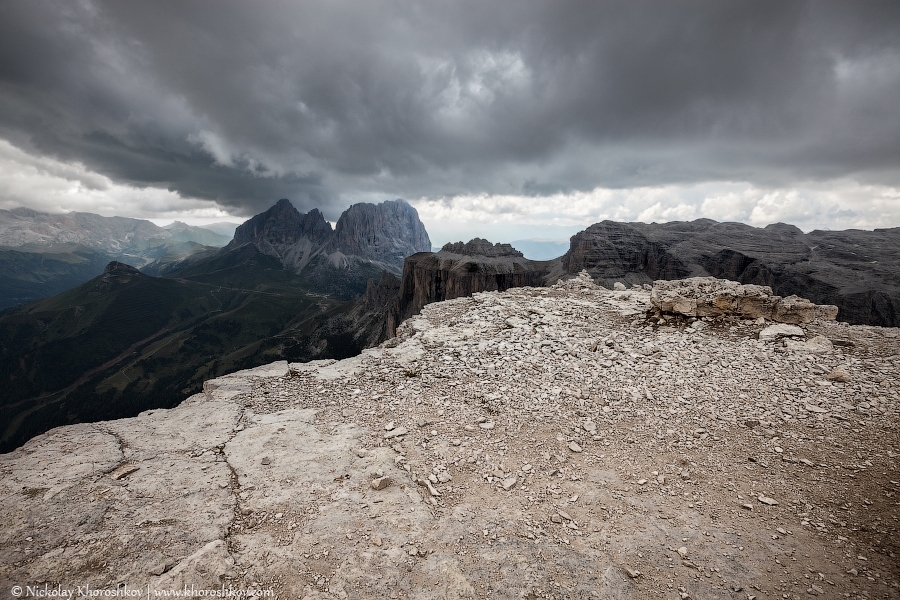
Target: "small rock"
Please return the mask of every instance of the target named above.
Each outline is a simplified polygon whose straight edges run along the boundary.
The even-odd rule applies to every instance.
[[[490,430],[494,429],[494,423],[491,421],[487,421],[479,423],[479,427],[485,430]]]
[[[774,341],[786,337],[801,337],[805,335],[803,329],[795,325],[790,325],[782,323],[778,323],[767,327],[760,331],[759,336],[759,341]]]
[[[360,458],[364,458],[367,456],[367,452],[364,448],[360,448],[355,451],[356,455]]]
[[[832,381],[842,383],[850,382],[851,378],[850,373],[844,368],[839,366],[834,368],[826,375],[826,379]]]
[[[171,561],[167,561],[157,565],[153,567],[148,571],[150,575],[159,576],[171,570],[175,563]]]
[[[502,488],[506,491],[511,490],[517,483],[517,477],[513,476],[503,480],[502,484]]]
[[[382,545],[382,540],[379,536],[374,536],[371,540],[372,544],[377,547],[381,547]]]
[[[626,573],[630,578],[635,579],[641,576],[642,574],[640,571],[632,569],[626,566],[622,567]]]
[[[807,411],[816,413],[820,414],[828,412],[828,409],[813,405],[807,403],[804,407]]]
[[[753,507],[752,505],[748,503],[741,504],[742,508],[753,511]]]
[[[778,505],[778,502],[772,498],[761,495],[760,494],[757,498],[759,502],[771,506]]]
[[[620,282],[615,282],[613,288],[616,291],[625,291],[627,288],[624,283]]]
[[[574,441],[570,441],[568,445],[568,447],[572,452],[577,453],[581,453],[583,450],[581,446],[577,443]]]
[[[385,431],[389,431],[395,428],[395,421],[391,421],[384,425],[384,427]]]
[[[268,457],[264,457],[263,459],[262,457],[261,464],[264,465],[270,465],[271,463],[271,459]]]
[[[688,554],[688,549],[684,546],[677,548],[678,555],[682,558],[686,558]]]
[[[390,476],[383,476],[372,480],[371,485],[374,490],[382,490],[388,487],[392,484],[392,480]]]
[[[110,476],[115,480],[120,480],[137,471],[139,467],[132,465],[126,465],[118,468],[112,472]]]
[[[573,519],[570,515],[563,510],[562,511],[561,509],[557,511],[557,514],[563,518],[569,521],[572,521]]]
[[[408,429],[402,426],[394,429],[384,434],[384,439],[389,439],[402,436],[408,434]]]

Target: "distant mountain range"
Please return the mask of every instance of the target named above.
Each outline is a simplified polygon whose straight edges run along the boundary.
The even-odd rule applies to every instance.
[[[382,272],[401,273],[404,256],[431,245],[415,210],[403,201],[354,205],[344,212],[334,230],[317,209],[303,215],[284,199],[239,227],[232,242],[220,249],[197,245],[201,250],[175,260],[159,259],[143,268],[165,272],[165,277],[154,277],[119,261],[110,262],[99,276],[51,298],[31,302],[0,313],[0,378],[7,383],[0,405],[0,452],[11,449],[38,433],[61,424],[133,415],[147,408],[173,406],[212,376],[276,360],[319,322],[347,309],[350,299],[365,292],[369,278],[381,279]],[[353,339],[332,337],[320,346],[317,355],[338,358],[354,355],[362,349]],[[177,226],[172,247],[194,242],[176,242]]]
[[[159,227],[149,221],[120,217],[104,217],[89,213],[48,214],[18,207],[10,211],[0,210],[0,309],[11,307],[28,301],[51,296],[99,275],[107,263],[115,259],[141,268],[157,260],[167,263],[210,248],[225,246],[232,238],[204,228],[193,227],[177,221],[165,227]]]

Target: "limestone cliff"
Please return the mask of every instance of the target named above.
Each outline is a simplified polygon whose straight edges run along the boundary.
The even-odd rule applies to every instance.
[[[255,216],[237,228],[233,241],[222,252],[228,252],[244,244],[253,244],[263,253],[278,258],[285,267],[299,274],[308,267],[323,269],[351,269],[362,261],[399,274],[406,256],[430,248],[430,241],[415,209],[402,200],[373,204],[355,204],[343,212],[334,230],[317,208],[304,215],[296,210],[287,199],[282,199],[268,210]]]
[[[781,296],[798,295],[819,304],[831,304],[840,307],[838,319],[853,323],[892,326],[900,325],[900,228],[865,231],[816,231],[806,234],[794,226],[779,223],[760,228],[738,223],[719,223],[706,218],[694,221],[658,224],[603,222],[591,226],[571,238],[570,249],[562,258],[560,275],[577,273],[585,268],[601,284],[611,288],[615,281],[646,284],[659,279],[669,280],[697,276],[712,276],[742,283],[768,286]]]

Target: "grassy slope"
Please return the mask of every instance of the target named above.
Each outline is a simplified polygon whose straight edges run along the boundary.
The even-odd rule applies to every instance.
[[[275,260],[245,248],[189,272],[180,272],[177,279],[154,278],[139,273],[112,281],[98,278],[60,295],[0,313],[0,376],[8,384],[0,402],[0,451],[10,450],[36,434],[58,425],[133,415],[148,408],[174,406],[188,394],[198,391],[204,379],[280,358],[281,331],[302,328],[305,322],[340,309],[343,303],[309,291],[301,279],[283,270]]]
[[[37,299],[49,297],[78,285],[100,274],[110,259],[108,255],[86,247],[72,244],[47,247],[27,246],[12,248],[0,247],[0,310]]]

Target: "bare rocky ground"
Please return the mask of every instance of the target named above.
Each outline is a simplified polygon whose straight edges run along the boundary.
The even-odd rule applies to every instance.
[[[803,325],[800,339],[756,340],[768,323],[724,317],[691,322],[680,317],[646,318],[650,294],[647,290],[608,291],[578,277],[550,288],[523,288],[433,304],[401,326],[398,337],[353,359],[292,365],[282,362],[207,382],[206,389],[174,409],[149,411],[135,418],[55,429],[0,457],[0,589],[5,597],[13,585],[135,589],[220,588],[273,589],[278,598],[799,598],[900,598],[900,473],[897,469],[900,348],[898,330],[816,321]]]

